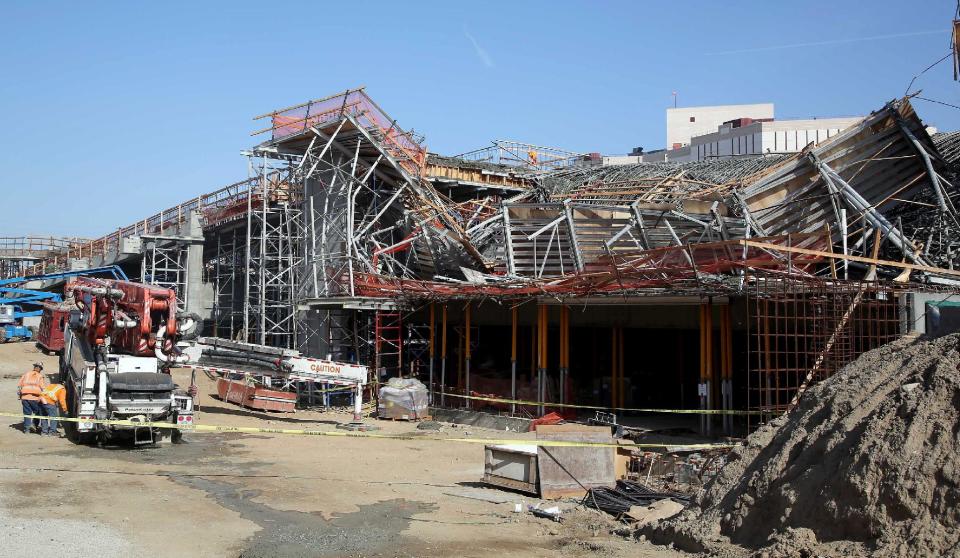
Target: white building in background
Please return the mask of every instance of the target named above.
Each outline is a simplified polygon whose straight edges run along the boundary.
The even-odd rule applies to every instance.
[[[696,136],[712,133],[722,124],[735,119],[748,118],[755,120],[774,119],[774,103],[763,103],[761,104],[748,104],[671,108],[666,109],[666,149],[678,149],[691,144],[691,140]]]
[[[776,120],[773,116],[773,103],[750,105],[728,105],[713,107],[667,108],[667,134],[669,149],[619,156],[604,156],[603,165],[630,164],[640,162],[677,162],[700,161],[721,157],[752,155],[794,153],[800,151],[809,144],[822,142],[862,119],[862,117],[823,118]],[[769,116],[756,117],[738,113],[737,111]],[[710,124],[708,131],[698,126],[702,124]]]

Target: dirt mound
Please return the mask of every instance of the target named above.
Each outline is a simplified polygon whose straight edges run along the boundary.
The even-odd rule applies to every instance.
[[[768,556],[789,555],[960,556],[960,375],[959,334],[932,340],[903,339],[862,355],[837,375],[809,389],[796,409],[750,436],[699,499],[700,508],[644,531],[654,542],[671,543],[690,551],[731,551],[730,541],[748,552],[762,550]]]

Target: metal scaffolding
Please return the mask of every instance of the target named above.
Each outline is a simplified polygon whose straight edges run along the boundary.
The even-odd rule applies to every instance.
[[[188,303],[187,291],[189,287],[188,265],[187,261],[189,249],[189,242],[151,238],[144,236],[145,247],[141,264],[140,282],[156,285],[171,289],[175,292],[177,299],[177,307],[185,310],[190,310]]]
[[[213,258],[207,264],[210,271],[214,289],[214,304],[211,316],[214,336],[232,339],[245,338],[242,331],[245,324],[243,311],[246,288],[246,256],[245,249],[246,243],[245,230],[237,226],[232,226],[224,230],[217,231],[212,242]]]
[[[749,373],[748,377],[749,409],[761,412],[761,421],[769,420],[792,407],[806,388],[814,382],[830,377],[861,354],[896,339],[903,330],[901,311],[905,289],[878,282],[809,280],[803,282],[785,281],[781,278],[760,276],[755,278],[749,297]]]
[[[275,172],[265,163],[257,167],[259,182],[258,196],[248,195],[246,249],[247,272],[245,286],[243,314],[246,341],[286,348],[297,348],[297,301],[296,288],[297,272],[303,265],[302,247],[303,238],[302,201],[283,173]]]

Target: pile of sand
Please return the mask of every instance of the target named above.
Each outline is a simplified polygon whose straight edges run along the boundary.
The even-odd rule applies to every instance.
[[[710,551],[725,554],[757,553],[769,556],[797,556],[814,555],[929,556],[960,555],[960,353],[960,333],[933,340],[903,339],[862,355],[838,374],[808,390],[797,408],[751,435],[743,448],[735,449],[728,463],[706,489],[696,505],[676,518],[645,529],[642,534],[657,542],[696,552]]]

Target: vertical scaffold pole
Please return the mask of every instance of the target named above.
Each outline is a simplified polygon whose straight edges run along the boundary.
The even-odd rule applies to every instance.
[[[624,336],[624,329],[621,325],[618,330],[619,339],[618,342],[618,366],[617,366],[619,381],[617,390],[618,396],[617,406],[621,409],[625,407],[625,376],[624,355],[625,351]]]
[[[611,364],[610,387],[610,404],[611,408],[616,408],[618,400],[617,392],[618,378],[617,367],[619,359],[618,358],[618,326],[613,326],[611,330]]]
[[[518,309],[515,305],[511,310],[511,399],[515,401],[517,397],[516,384],[517,360],[517,343],[518,313]],[[511,402],[511,414],[516,414],[516,404]]]
[[[434,303],[430,303],[429,308],[429,363],[428,396],[428,402],[431,406],[434,401],[434,375],[435,353],[435,307]]]
[[[721,392],[722,410],[727,411],[732,410],[732,330],[731,309],[729,303],[721,306]],[[722,422],[724,433],[728,435],[732,435],[733,425],[732,416],[724,413]]]
[[[698,387],[698,391],[701,409],[706,410],[712,409],[711,391],[713,375],[712,362],[712,298],[700,304],[700,336],[701,382]],[[705,435],[711,434],[711,417],[705,414],[701,416],[701,432]]]
[[[465,347],[464,351],[465,355],[465,391],[468,398],[471,394],[470,391],[470,377],[471,355],[471,304],[467,301],[465,309]],[[471,400],[469,399],[465,399],[467,409],[469,409]]]
[[[569,308],[565,305],[561,307],[560,330],[560,386],[559,390],[560,396],[560,402],[564,404],[567,403],[568,394],[567,393],[567,379],[569,368]]]
[[[447,305],[443,304],[441,311],[441,376],[440,380],[441,402],[441,406],[445,406],[445,376],[447,360]]]
[[[544,413],[545,385],[546,378],[547,356],[547,306],[541,304],[538,309],[538,327],[539,331],[537,380],[538,390],[538,394],[537,398],[539,413],[542,417]]]

